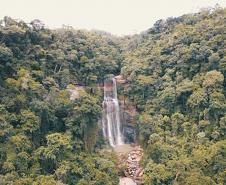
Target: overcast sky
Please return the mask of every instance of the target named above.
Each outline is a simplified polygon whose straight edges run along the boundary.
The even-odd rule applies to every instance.
[[[125,35],[137,33],[144,31],[151,27],[155,21],[169,17],[173,17],[182,15],[188,13],[196,12],[204,7],[214,7],[217,3],[223,7],[226,7],[226,0],[0,0],[0,16],[1,20],[5,16],[9,16],[13,18],[20,19],[29,22],[34,19],[40,19],[50,28],[57,28],[62,27],[63,24],[72,26],[78,29],[94,29],[103,30],[118,35]]]

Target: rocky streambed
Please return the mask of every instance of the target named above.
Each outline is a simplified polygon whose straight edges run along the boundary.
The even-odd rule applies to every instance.
[[[140,162],[143,156],[143,151],[141,147],[136,145],[135,146],[129,145],[122,145],[120,146],[119,146],[115,149],[119,157],[119,165],[123,172],[122,176],[120,179],[120,185],[141,185],[142,183],[143,170],[141,166],[140,167]]]

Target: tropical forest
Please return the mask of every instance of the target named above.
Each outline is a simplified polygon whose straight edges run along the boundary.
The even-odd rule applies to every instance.
[[[226,8],[215,6],[214,8],[202,9],[198,12],[159,20],[152,26],[139,34],[124,36],[116,36],[107,32],[95,30],[91,31],[76,29],[70,26],[64,26],[58,29],[50,28],[39,19],[27,22],[6,16],[0,20],[0,185],[137,185],[226,185]]]

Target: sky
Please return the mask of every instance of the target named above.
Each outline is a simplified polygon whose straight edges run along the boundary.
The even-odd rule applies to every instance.
[[[134,34],[144,31],[152,27],[155,22],[160,19],[165,19],[168,17],[174,17],[189,13],[197,12],[202,8],[214,7],[218,3],[221,7],[226,7],[226,0],[0,0],[0,20],[5,16],[9,16],[16,19],[21,19],[27,22],[38,19],[44,22],[47,27],[52,28],[59,28],[63,25],[67,25],[72,26],[77,29],[100,30],[106,31],[118,36]]]

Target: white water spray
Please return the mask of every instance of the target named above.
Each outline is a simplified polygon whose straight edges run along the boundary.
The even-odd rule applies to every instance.
[[[114,146],[118,145],[122,145],[124,143],[123,140],[122,131],[121,133],[122,128],[120,127],[122,127],[120,119],[120,112],[119,103],[117,97],[117,88],[116,81],[113,77],[112,79],[108,80],[105,81],[104,86],[104,92],[103,111],[102,126],[103,134],[106,139],[108,139],[110,145],[114,147]]]

